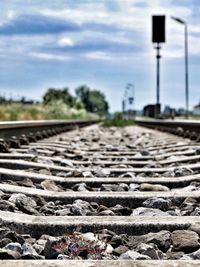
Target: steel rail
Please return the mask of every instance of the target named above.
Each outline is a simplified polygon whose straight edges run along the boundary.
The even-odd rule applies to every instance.
[[[136,118],[136,123],[141,126],[142,126],[170,133],[185,137],[185,138],[189,138],[192,140],[200,141],[200,121],[192,120],[171,120],[151,119],[144,119],[138,118],[137,120]]]
[[[90,125],[99,122],[96,120],[40,120],[36,121],[18,121],[4,122],[0,122],[0,152],[6,152],[8,146],[11,147],[19,147],[23,144],[29,144],[29,142],[33,142],[45,138],[67,131],[75,129],[77,127],[82,127]]]

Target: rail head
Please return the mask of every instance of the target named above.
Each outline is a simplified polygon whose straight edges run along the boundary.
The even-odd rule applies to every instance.
[[[2,129],[6,129],[15,128],[13,129],[22,128],[33,127],[50,126],[67,125],[74,124],[79,125],[89,123],[94,123],[99,122],[96,120],[32,120],[28,121],[1,121],[0,124],[0,130]]]
[[[163,125],[168,125],[189,126],[193,126],[200,127],[200,120],[179,120],[163,119],[154,119],[146,118],[148,119],[142,118],[137,118],[136,121],[136,123],[140,124],[141,123],[148,125],[148,124]]]
[[[142,126],[159,130],[168,132],[179,135],[184,137],[189,138],[192,140],[196,140],[200,141],[200,121],[194,120],[172,120],[166,119],[168,120],[154,119],[150,119],[138,118],[137,120],[136,118],[136,123],[141,126]]]
[[[40,120],[36,121],[10,121],[0,122],[0,152],[7,152],[6,146],[15,147],[19,147],[21,141],[21,144],[28,144],[30,140],[32,142],[58,134],[67,131],[75,129],[77,126],[82,127],[97,123],[98,123],[98,120]]]

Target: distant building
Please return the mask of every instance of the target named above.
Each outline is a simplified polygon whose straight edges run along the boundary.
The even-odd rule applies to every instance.
[[[168,106],[165,106],[163,113],[163,118],[169,118],[173,119],[176,115],[176,111],[175,108],[171,108],[171,107],[167,105]]]
[[[200,101],[198,105],[194,106],[193,113],[195,115],[200,115]]]
[[[167,106],[164,107],[164,111],[163,112],[164,116],[168,117],[172,114],[171,113],[172,108],[171,107],[167,105]]]
[[[143,109],[143,115],[149,117],[155,118],[156,117],[160,114],[161,107],[160,104],[148,104],[150,105],[146,105]]]
[[[141,110],[136,110],[135,113],[136,116],[141,116],[139,117],[143,116],[143,111]]]
[[[179,108],[178,110],[177,108],[176,115],[179,116],[184,116],[186,114],[186,110],[183,108]]]

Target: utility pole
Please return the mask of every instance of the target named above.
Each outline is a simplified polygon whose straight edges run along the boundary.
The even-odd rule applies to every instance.
[[[189,116],[189,82],[188,61],[188,30],[187,23],[181,19],[176,17],[170,17],[174,20],[179,23],[184,25],[184,41],[185,59],[185,103],[185,110],[186,108],[185,116],[187,120]]]

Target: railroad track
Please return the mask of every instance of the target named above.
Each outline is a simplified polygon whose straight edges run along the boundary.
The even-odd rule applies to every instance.
[[[191,140],[195,140],[198,142],[200,142],[200,124],[198,120],[169,120],[149,119],[137,119],[137,124],[143,126],[147,127],[161,131],[168,132],[176,135],[181,136],[185,138],[190,138]]]
[[[9,147],[18,147],[22,144],[29,144],[32,140],[32,142],[58,134],[64,132],[71,130],[77,127],[83,127],[91,124],[98,121],[92,120],[50,120],[46,121],[42,120],[38,121],[30,121],[0,122],[0,152],[7,152]]]
[[[115,128],[106,129],[97,124],[82,129],[78,128],[71,131],[58,133],[36,141],[30,138],[27,143],[23,142],[17,145],[8,140],[9,147],[7,151],[0,153],[0,238],[0,259],[8,259],[0,262],[0,266],[97,266],[134,266],[138,267],[157,266],[200,266],[200,245],[199,241],[200,229],[200,143],[174,135],[136,126],[119,129]]]

